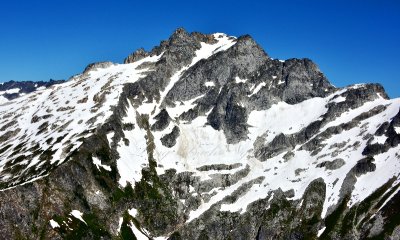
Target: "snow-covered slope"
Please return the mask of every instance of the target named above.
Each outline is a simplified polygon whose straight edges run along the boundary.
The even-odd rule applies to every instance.
[[[235,144],[228,144],[223,131],[217,131],[207,124],[207,115],[201,116],[189,123],[173,121],[162,131],[153,133],[156,148],[154,154],[158,164],[162,166],[157,168],[157,173],[162,174],[168,169],[174,169],[178,172],[190,172],[199,177],[200,181],[210,180],[217,174],[231,174],[248,168],[248,174],[233,185],[223,188],[216,186],[210,190],[212,197],[190,213],[188,221],[192,220],[226,197],[246,183],[262,178],[264,180],[255,182],[251,188],[232,204],[221,204],[221,211],[245,212],[247,205],[259,199],[265,198],[271,194],[273,190],[281,189],[285,191],[294,190],[294,194],[290,199],[301,199],[308,184],[317,178],[323,178],[327,186],[326,197],[321,217],[325,217],[328,208],[337,204],[341,196],[340,191],[345,177],[363,156],[362,152],[369,140],[379,138],[373,136],[382,123],[391,120],[400,110],[400,99],[388,100],[383,98],[377,94],[374,101],[368,102],[357,108],[344,112],[320,129],[315,135],[322,133],[331,127],[350,122],[361,114],[366,113],[379,106],[386,106],[385,110],[370,118],[358,122],[354,128],[330,136],[323,141],[324,146],[318,154],[302,149],[302,143],[294,147],[290,161],[284,158],[286,151],[264,161],[257,159],[254,153],[256,147],[255,142],[260,138],[266,145],[280,134],[294,134],[322,117],[328,111],[327,104],[335,103],[346,90],[339,90],[324,98],[313,98],[297,104],[290,105],[284,102],[280,102],[265,110],[251,112],[248,120],[249,130],[248,139]],[[398,177],[400,173],[399,158],[395,157],[395,153],[400,151],[400,145],[387,152],[377,155],[375,160],[376,170],[363,175],[358,178],[351,195],[350,206],[363,200],[393,177]],[[133,186],[141,178],[140,173],[143,166],[147,164],[146,142],[140,129],[135,129],[125,132],[127,139],[133,144],[125,145],[122,139],[118,146],[121,157],[118,161],[121,179],[129,179]],[[161,110],[154,104],[146,104],[145,110],[129,108],[127,119],[136,119],[135,114],[150,114],[150,120]],[[175,126],[179,126],[180,134],[176,141],[176,145],[170,148],[163,145],[160,139],[171,132]],[[194,106],[190,101],[174,108],[166,108],[167,112],[171,112],[174,116],[178,116]],[[216,165],[240,166],[229,170],[197,170],[204,167]],[[338,162],[337,169],[331,169],[320,165],[329,162]],[[134,154],[136,163],[128,163]],[[191,194],[198,195],[194,189]],[[364,88],[360,84],[357,88]],[[122,187],[126,184],[122,181]]]
[[[50,79],[49,81],[39,81],[35,82],[31,81],[12,81],[4,82],[0,83],[0,105],[7,102],[11,100],[38,90],[42,90],[52,86],[52,85],[59,84],[64,82],[64,80],[54,80]]]
[[[135,236],[140,239],[178,237],[189,239],[207,237],[215,239],[238,238],[252,238],[263,239],[270,235],[283,240],[294,236],[332,238],[358,238],[396,235],[397,223],[391,210],[398,200],[400,165],[400,99],[389,99],[380,85],[360,84],[339,89],[330,84],[314,63],[307,59],[273,60],[248,36],[237,38],[220,33],[209,35],[194,33],[190,34],[179,28],[172,36],[150,52],[138,50],[125,60],[125,64],[99,63],[89,65],[82,74],[76,75],[67,82],[34,92],[0,105],[2,120],[0,124],[0,210],[12,220],[0,219],[2,223],[19,221],[10,215],[16,209],[26,215],[36,206],[21,202],[7,206],[8,197],[28,194],[31,199],[49,196],[45,207],[38,201],[40,220],[28,216],[21,224],[22,232],[27,233],[31,224],[40,224],[46,236],[78,237]],[[8,227],[3,230],[5,236],[15,236],[15,231]]]
[[[106,70],[93,66],[90,71],[72,78],[67,82],[53,86],[49,89],[43,89],[16,99],[0,107],[0,112],[3,117],[3,121],[0,126],[2,138],[2,152],[0,160],[1,181],[12,185],[29,182],[45,175],[49,167],[63,163],[73,151],[81,145],[81,139],[86,137],[112,114],[111,107],[116,105],[124,83],[138,80],[148,69],[135,69],[143,62],[157,61],[158,56],[146,58],[133,64],[116,65],[109,63],[97,64],[101,67],[107,66]]]

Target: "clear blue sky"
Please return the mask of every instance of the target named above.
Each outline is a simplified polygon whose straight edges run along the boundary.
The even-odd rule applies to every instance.
[[[220,1],[216,0],[188,1],[106,1],[48,0],[34,1],[9,0],[0,2],[0,82],[10,80],[34,80],[65,79],[82,71],[88,63],[98,61],[122,62],[129,53],[140,47],[150,49],[161,40],[166,38],[180,25],[189,31],[198,31],[207,33],[222,32],[236,36],[251,34],[271,57],[280,59],[308,57],[315,61],[335,86],[345,86],[353,83],[376,82],[382,83],[391,97],[400,97],[400,1],[394,0],[358,0],[336,1],[332,0],[252,1]]]

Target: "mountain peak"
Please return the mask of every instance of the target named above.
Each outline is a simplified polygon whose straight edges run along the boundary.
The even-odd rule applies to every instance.
[[[174,39],[185,38],[189,36],[190,34],[182,27],[177,28],[175,31],[174,31],[170,37],[170,39]]]
[[[170,37],[166,40],[161,41],[160,45],[153,48],[150,52],[146,52],[142,47],[138,49],[127,57],[124,61],[124,63],[132,63],[139,60],[143,59],[145,57],[152,55],[158,55],[165,51],[174,52],[187,52],[196,49],[200,48],[200,41],[187,32],[184,28],[179,28],[174,31]]]
[[[379,84],[361,84],[340,88],[333,87],[314,62],[308,59],[273,60],[248,34],[237,38],[220,33],[212,34],[190,33],[178,28],[171,36],[149,52],[139,48],[121,64],[106,62],[89,64],[83,73],[50,88],[42,88],[0,105],[0,233],[4,239],[16,239],[26,235],[32,238],[101,239],[125,238],[142,239],[267,239],[273,236],[278,239],[309,238],[338,239],[397,238],[400,227],[398,222],[400,174],[400,99],[389,99]],[[1,85],[4,95],[18,90],[6,88],[14,83]]]

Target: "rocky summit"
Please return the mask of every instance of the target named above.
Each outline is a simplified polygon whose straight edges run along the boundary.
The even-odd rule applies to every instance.
[[[334,87],[310,59],[272,59],[248,34],[237,38],[220,33],[212,34],[190,33],[178,28],[172,35],[150,51],[140,49],[127,56],[123,64],[105,62],[89,64],[83,72],[66,81],[0,103],[0,235],[2,239],[289,239],[400,239],[400,99],[390,99],[380,84],[359,84],[341,88]]]

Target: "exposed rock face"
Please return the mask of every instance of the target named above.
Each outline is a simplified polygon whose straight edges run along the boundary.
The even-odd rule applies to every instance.
[[[316,166],[319,167],[325,167],[325,169],[330,170],[334,170],[339,168],[343,166],[344,164],[345,166],[345,161],[343,159],[339,158],[331,161],[326,161],[321,163]]]
[[[152,239],[157,237],[169,239],[317,239],[388,239],[399,237],[399,186],[400,99],[389,99],[380,84],[361,84],[340,89],[333,86],[310,59],[274,60],[248,35],[237,38],[221,34],[189,33],[180,28],[150,51],[139,49],[125,59],[124,64],[106,62],[91,64],[83,72],[66,82],[0,106],[0,235],[6,239],[26,238],[63,239]]]
[[[163,145],[170,148],[172,147],[176,144],[176,140],[178,137],[180,132],[178,127],[176,126],[172,129],[171,133],[169,133],[164,136],[160,139]]]

